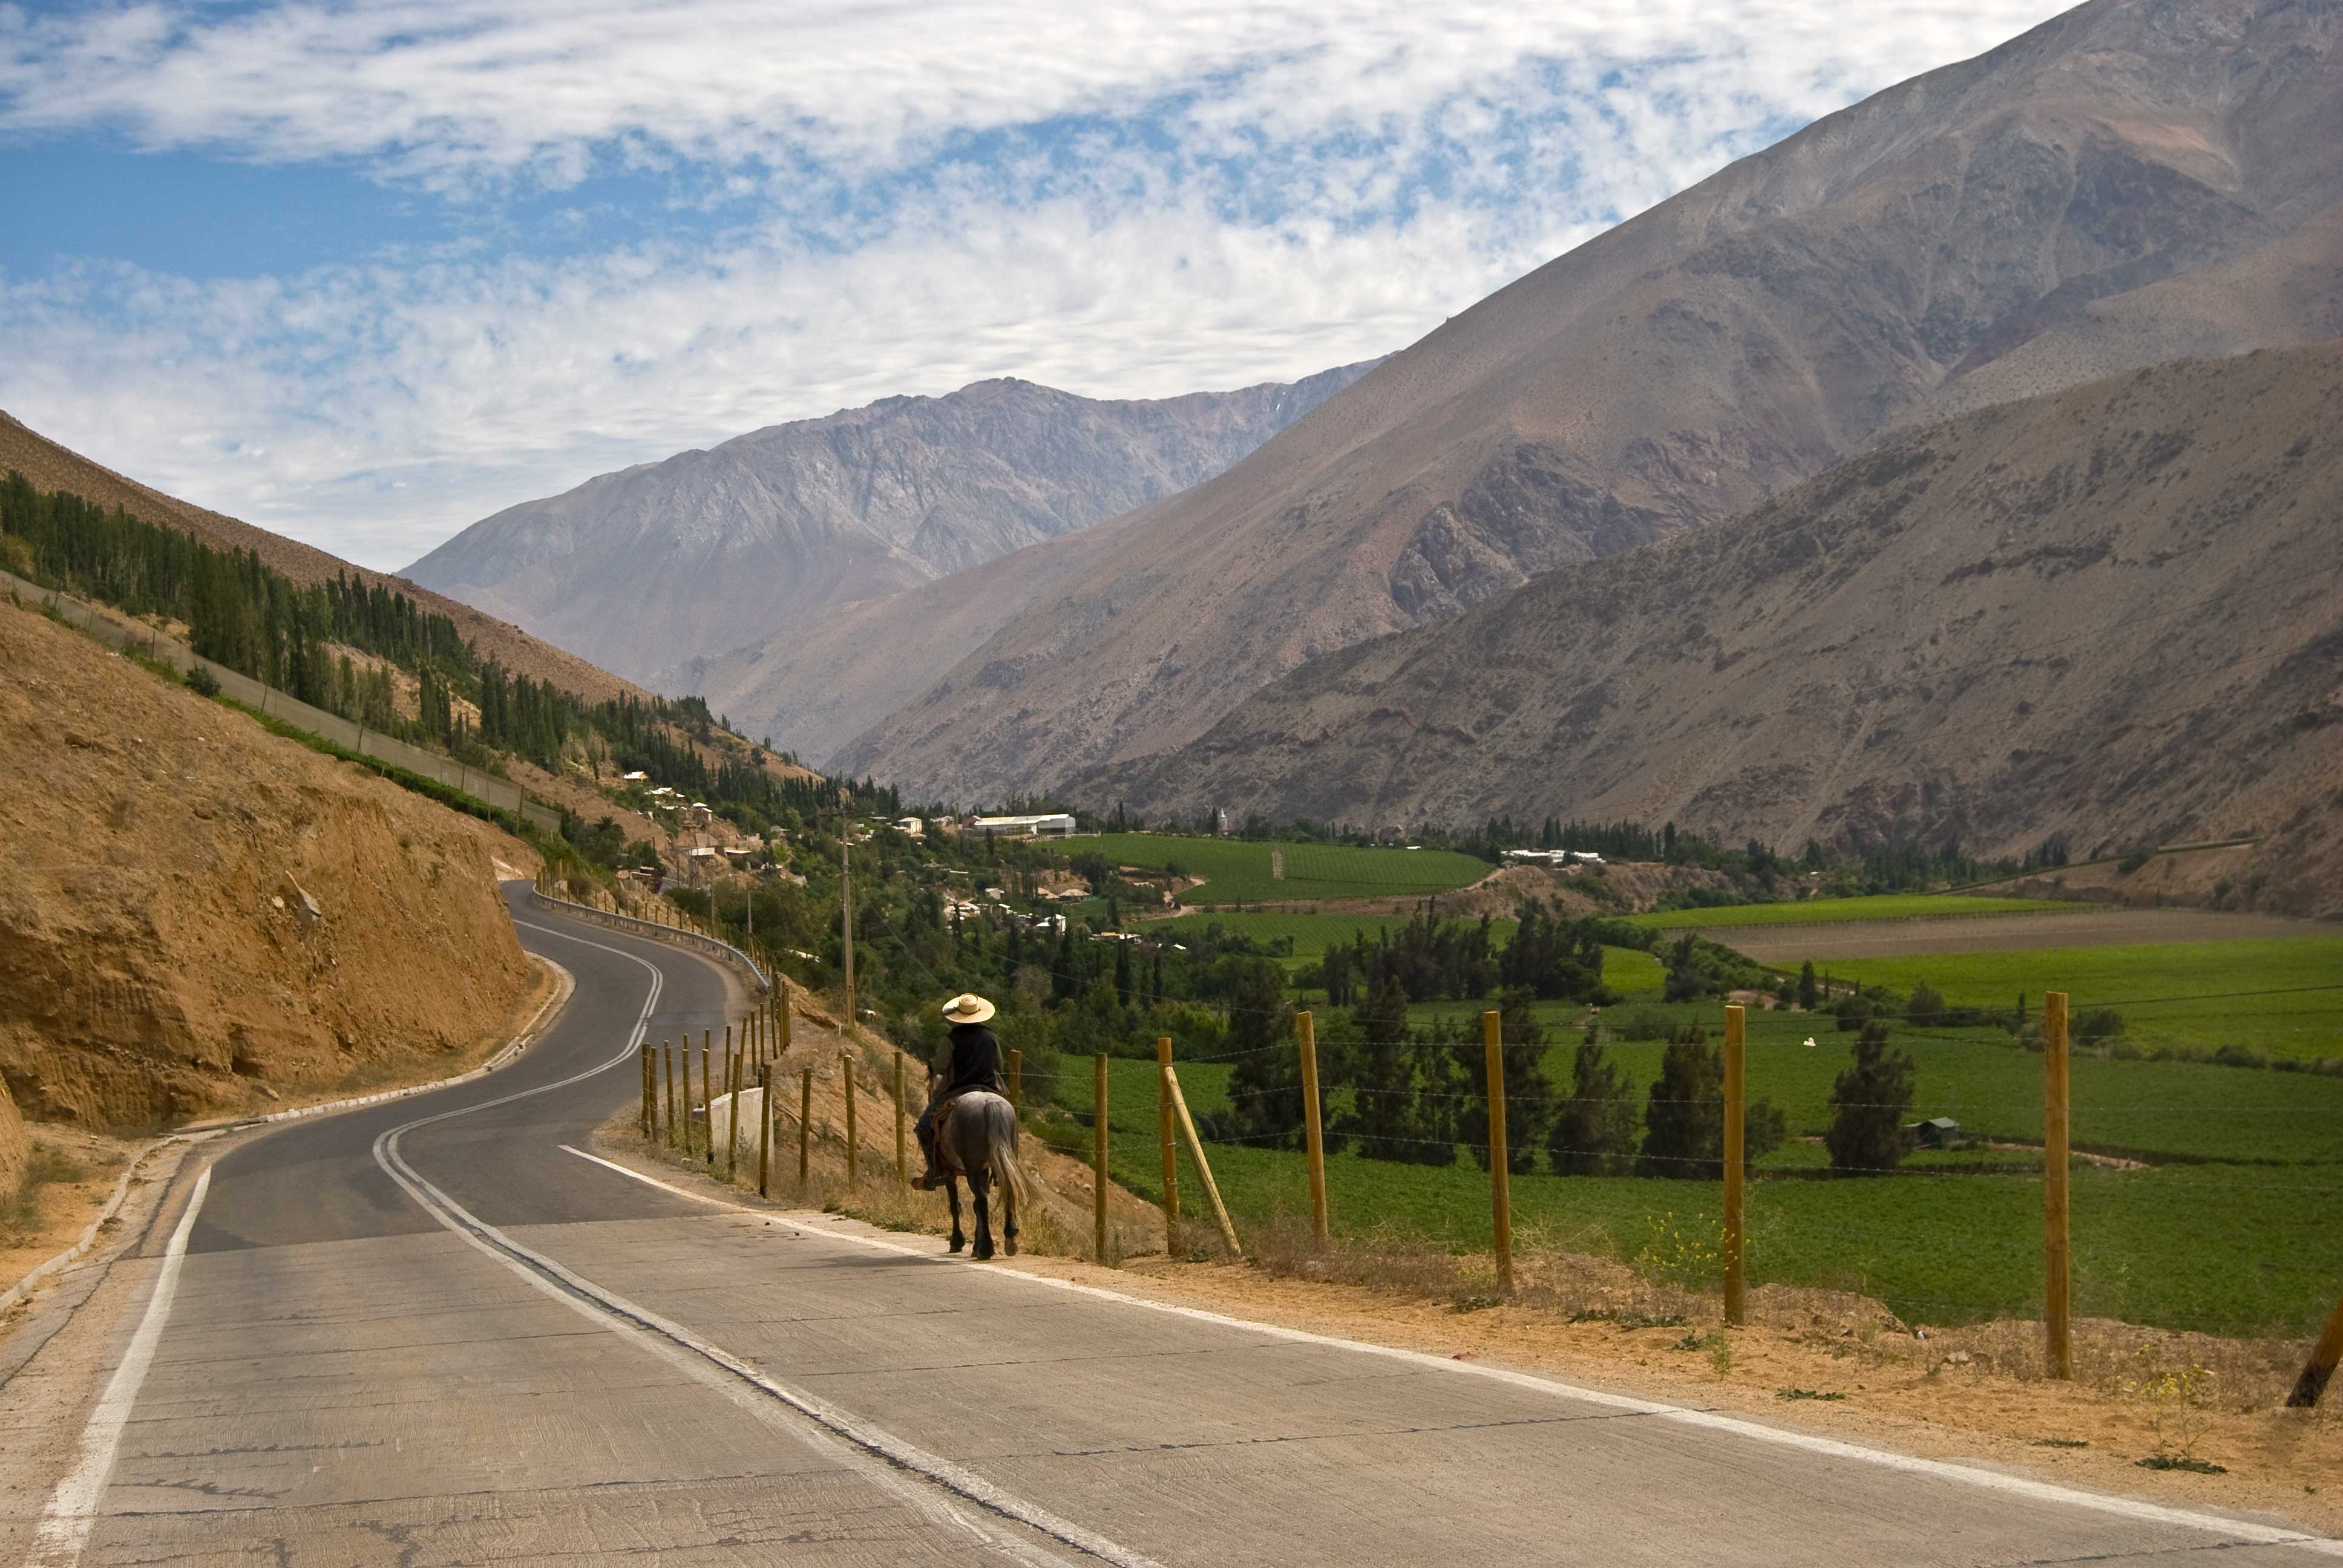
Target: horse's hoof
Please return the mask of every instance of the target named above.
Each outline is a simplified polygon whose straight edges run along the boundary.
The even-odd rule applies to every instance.
[[[955,1238],[950,1241],[948,1247],[948,1252],[956,1254],[963,1251],[966,1245],[964,1239]]]
[[[993,1248],[980,1241],[971,1253],[973,1261],[990,1261],[993,1255]]]
[[[1018,1241],[1011,1237],[1004,1241],[1004,1251],[1011,1256],[1018,1255],[1019,1248]]]

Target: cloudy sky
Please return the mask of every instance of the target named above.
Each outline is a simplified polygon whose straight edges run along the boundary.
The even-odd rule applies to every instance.
[[[1574,0],[1568,5],[1403,0],[970,0],[357,1],[353,3],[0,5],[0,408],[92,457],[170,491],[380,568],[398,567],[480,516],[620,466],[874,398],[1011,374],[1092,395],[1142,397],[1286,378],[1400,347],[1507,280],[1741,156],[1896,80],[1985,50],[2064,8],[2046,0]]]

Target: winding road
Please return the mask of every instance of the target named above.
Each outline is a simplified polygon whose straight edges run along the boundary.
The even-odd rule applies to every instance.
[[[2225,1564],[2281,1564],[2343,1552],[2282,1525],[2070,1492],[1999,1472],[1936,1463],[1530,1375],[1238,1322],[940,1255],[940,1241],[712,1203],[584,1154],[592,1130],[635,1095],[635,1040],[715,1027],[739,1010],[719,970],[696,956],[533,910],[517,884],[512,906],[524,942],[575,976],[576,992],[540,1040],[509,1067],[480,1080],[196,1151],[131,1247],[79,1301],[72,1326],[101,1342],[81,1389],[32,1352],[7,1372],[0,1442],[46,1396],[71,1433],[40,1483],[8,1493],[0,1553],[33,1563],[534,1562],[1295,1564],[2146,1563],[2217,1548]]]

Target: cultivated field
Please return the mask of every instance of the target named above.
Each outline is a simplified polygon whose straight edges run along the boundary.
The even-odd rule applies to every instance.
[[[2088,908],[2068,901],[2026,899],[1982,898],[1954,894],[1889,894],[1866,897],[1815,900],[1674,910],[1631,917],[1634,923],[1664,930],[1771,927],[1854,921],[1901,920],[2034,913],[2075,913]]]
[[[2308,1332],[2331,1308],[2334,1282],[2326,1206],[2343,1187],[2343,1157],[2330,1131],[2343,1121],[2343,1081],[2213,1066],[2077,1061],[2077,1141],[2164,1147],[2164,1158],[2224,1161],[2121,1169],[2078,1162],[2073,1190],[2077,1312],[2155,1326],[2234,1334]],[[1856,1291],[1883,1299],[1908,1322],[1951,1323],[2040,1312],[2039,1151],[1993,1149],[1912,1158],[1908,1175],[1836,1180],[1822,1175],[1819,1146],[1796,1141],[1765,1162],[1749,1197],[1752,1279]],[[1660,1282],[1713,1286],[1719,1193],[1713,1182],[1545,1175],[1513,1179],[1517,1245],[1616,1255]],[[1332,1220],[1337,1231],[1483,1251],[1490,1241],[1488,1179],[1467,1157],[1447,1167],[1405,1165],[1339,1154],[1328,1162]],[[2040,1058],[2006,1046],[1912,1039],[1926,1063],[1920,1114],[1946,1110],[1976,1132],[2039,1137]],[[1215,1175],[1241,1228],[1307,1210],[1305,1167],[1300,1152],[1242,1144],[1208,1144]],[[1751,1092],[1788,1103],[1794,1131],[1820,1126],[1828,1078],[1845,1063],[1845,1036],[1821,1036],[1815,1051],[1777,1041],[1752,1046]],[[1113,1164],[1120,1180],[1150,1195],[1160,1189],[1153,1066],[1142,1061],[1111,1063]],[[1225,1106],[1226,1064],[1183,1065],[1182,1087],[1199,1114]],[[1657,1062],[1655,1046],[1616,1048],[1642,1091]],[[1186,1211],[1202,1215],[1201,1187],[1182,1154]],[[1088,1073],[1073,1096],[1088,1107]]]
[[[1331,947],[1349,946],[1362,933],[1372,947],[1383,932],[1396,932],[1409,921],[1406,915],[1217,912],[1185,914],[1170,922],[1148,927],[1149,934],[1200,932],[1216,924],[1228,934],[1242,936],[1265,946],[1282,940],[1292,941],[1292,959],[1314,962]],[[1517,923],[1510,920],[1492,920],[1493,939],[1499,947],[1510,940]]]
[[[2109,1006],[2123,1014],[2129,1040],[2145,1048],[2243,1046],[2265,1050],[2273,1058],[2304,1060],[2343,1056],[2343,934],[2278,939],[1930,954],[1821,962],[1834,980],[1884,985],[1903,992],[1925,980],[1955,1005],[2010,1007],[2022,992],[2035,1007],[2046,989],[2067,991],[2072,1013]],[[2338,1124],[2337,1143],[2343,1149],[2343,1124]]]
[[[1368,849],[1311,843],[1273,843],[1212,838],[1126,833],[1106,834],[1080,845],[1103,855],[1112,863],[1160,869],[1174,866],[1185,876],[1205,879],[1203,884],[1181,893],[1182,903],[1275,902],[1418,896],[1463,888],[1489,874],[1493,867],[1475,857],[1449,851],[1385,848]]]
[[[1806,960],[1904,957],[1919,954],[1992,952],[2338,935],[2343,929],[2333,923],[2192,910],[2138,910],[2069,903],[2064,914],[2010,914],[1963,919],[1926,919],[1863,922],[1849,920],[1825,925],[1694,929],[1767,965],[1795,965]]]

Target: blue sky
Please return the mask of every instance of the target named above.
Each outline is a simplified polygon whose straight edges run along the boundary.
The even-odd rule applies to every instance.
[[[1097,396],[1143,397],[1287,378],[1402,347],[1513,276],[1801,125],[1901,78],[1986,50],[2059,10],[2043,0],[1822,5],[1813,0],[1596,0],[1567,6],[1347,0],[1286,5],[1222,0],[820,3],[409,0],[264,4],[0,5],[0,407],[102,461],[195,500],[379,567],[398,567],[482,515],[612,468],[877,397],[1012,374]]]

